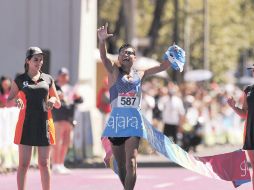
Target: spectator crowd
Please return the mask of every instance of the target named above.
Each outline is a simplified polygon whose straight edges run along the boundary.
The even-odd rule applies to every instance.
[[[143,89],[142,111],[146,117],[156,128],[167,136],[173,141],[178,144],[187,151],[196,151],[197,146],[200,144],[211,146],[217,144],[230,144],[237,145],[242,143],[243,129],[243,120],[241,120],[227,104],[227,99],[230,95],[236,97],[239,105],[242,105],[242,91],[238,86],[231,84],[226,84],[220,85],[213,82],[204,81],[200,82],[188,82],[178,85],[170,81],[157,77],[153,77],[148,79],[144,82]],[[107,97],[108,92],[107,83],[107,79],[104,79],[102,89],[98,92],[97,101],[97,107],[102,115],[103,123],[105,123],[110,109],[110,103]],[[15,107],[15,101],[7,104],[7,100],[12,80],[12,79],[3,75],[0,80],[0,109],[12,107]],[[143,153],[151,153],[151,150],[146,142],[142,142],[139,150]],[[71,141],[69,140],[65,147],[68,147]],[[0,166],[1,164],[1,149],[0,151]],[[71,137],[69,132],[68,134],[68,140]],[[70,132],[72,127],[68,127]],[[73,122],[69,123],[73,126]],[[63,167],[63,159],[61,163]],[[64,156],[67,150],[65,150]]]

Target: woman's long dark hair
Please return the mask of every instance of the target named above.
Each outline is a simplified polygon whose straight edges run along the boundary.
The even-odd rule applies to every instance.
[[[25,61],[24,68],[25,69],[25,73],[27,73],[29,69],[29,65],[28,65],[27,61],[32,60],[30,59],[34,56],[28,56]]]

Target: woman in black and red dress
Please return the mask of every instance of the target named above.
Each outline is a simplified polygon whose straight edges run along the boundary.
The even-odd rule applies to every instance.
[[[38,165],[40,170],[42,187],[43,190],[50,190],[50,145],[55,143],[55,134],[53,122],[51,114],[51,110],[53,107],[60,108],[61,104],[58,96],[56,90],[53,78],[51,76],[40,71],[43,63],[43,53],[39,47],[31,47],[26,51],[25,69],[24,73],[16,77],[12,85],[8,99],[10,101],[16,99],[17,106],[21,109],[20,111],[15,133],[14,141],[19,147],[19,164],[17,174],[17,181],[18,189],[21,190],[25,189],[25,184],[26,174],[30,163],[32,150],[32,146],[38,146]]]
[[[243,104],[241,108],[236,106],[236,102],[235,101],[232,97],[228,99],[228,103],[231,108],[242,118],[246,120],[245,122],[244,135],[244,142],[243,149],[247,151],[250,162],[252,166],[253,169],[254,165],[254,84],[250,85],[249,85],[244,89],[243,98]],[[254,63],[251,67],[247,68],[252,70],[252,76],[254,76]],[[252,184],[254,190],[254,171],[252,174]]]

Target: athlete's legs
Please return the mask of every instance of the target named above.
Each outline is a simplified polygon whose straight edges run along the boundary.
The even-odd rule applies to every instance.
[[[45,190],[50,190],[50,146],[42,146],[38,147],[38,164],[41,176],[42,189]]]
[[[58,122],[58,121],[54,123],[55,129],[55,145],[52,146],[52,164],[55,165],[53,164],[58,164],[60,163],[59,158],[61,146],[61,122]]]
[[[136,158],[138,154],[138,150],[139,144],[140,139],[136,137],[131,137],[125,141],[126,162],[126,171],[125,186],[125,190],[133,190],[135,185],[137,174],[136,176],[137,163]]]
[[[62,140],[61,138],[61,147],[59,157],[60,164],[64,164],[65,157],[67,153],[70,143],[70,136],[72,128],[72,125],[67,121],[63,121],[62,123],[61,130],[62,128],[61,136]]]
[[[54,146],[53,145],[52,160],[53,164],[64,164],[64,160],[67,153],[70,142],[70,135],[72,127],[72,125],[67,121],[57,121],[59,122],[55,122],[56,136],[56,142]]]
[[[252,176],[251,174],[252,178],[252,189],[254,190],[254,168],[253,170],[254,166],[254,150],[247,150],[248,155],[252,168]]]
[[[113,153],[114,154],[114,158],[116,159],[118,167],[119,172],[119,176],[121,181],[123,185],[124,186],[125,186],[126,170],[125,152],[125,147],[124,142],[122,145],[118,145],[118,146],[111,144]]]
[[[28,168],[30,164],[32,150],[32,146],[23,145],[19,145],[18,147],[19,151],[19,164],[17,172],[17,180],[18,190],[24,190],[25,188],[26,176]]]

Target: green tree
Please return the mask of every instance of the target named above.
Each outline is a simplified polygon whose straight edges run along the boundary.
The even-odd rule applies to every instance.
[[[253,31],[254,27],[253,23],[254,17],[253,9],[254,7],[254,0],[208,0],[209,14],[209,61],[210,69],[214,74],[214,80],[218,82],[226,82],[225,73],[229,70],[235,71],[238,65],[239,58],[243,51],[253,49],[254,41]],[[165,49],[175,41],[182,47],[184,47],[184,26],[186,15],[184,11],[185,5],[185,0],[143,0],[137,2],[137,14],[135,15],[136,37],[141,38],[149,37],[151,44],[147,47],[143,47],[138,50],[144,54],[155,59],[161,59]],[[190,50],[189,54],[190,58],[190,69],[203,69],[204,65],[203,61],[204,41],[203,43],[204,29],[203,24],[204,20],[203,13],[203,0],[189,0],[189,10],[188,14],[190,22]],[[104,24],[106,21],[110,23],[109,30],[115,34],[114,38],[110,41],[111,45],[111,52],[122,44],[125,38],[124,29],[125,25],[122,13],[122,1],[108,0],[98,0],[98,25]]]

